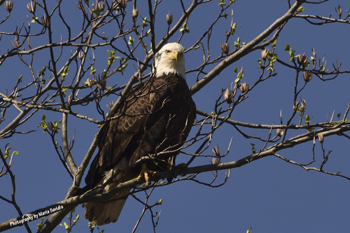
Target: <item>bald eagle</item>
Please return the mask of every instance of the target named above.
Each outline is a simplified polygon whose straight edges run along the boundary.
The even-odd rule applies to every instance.
[[[175,158],[187,138],[196,116],[196,107],[186,82],[184,49],[179,43],[169,43],[162,47],[160,51],[155,55],[155,67],[149,80],[132,91],[126,96],[114,116],[119,116],[104,125],[99,132],[98,141],[99,152],[93,160],[85,180],[87,188],[91,189],[105,182],[118,171],[123,171],[114,178],[112,182],[103,189],[104,193],[121,183],[134,178],[143,176],[148,184],[148,171],[158,172],[173,169]],[[98,225],[102,225],[117,221],[130,190],[126,190],[118,193],[112,198],[102,202],[89,202],[82,204],[86,209],[84,217],[90,221],[94,221]],[[140,159],[145,157],[151,158],[141,165],[129,167]]]

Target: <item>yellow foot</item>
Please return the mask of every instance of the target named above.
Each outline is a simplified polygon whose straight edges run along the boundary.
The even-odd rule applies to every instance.
[[[142,164],[141,167],[141,171],[138,177],[136,178],[140,181],[143,177],[146,183],[146,187],[148,187],[150,183],[150,176],[155,176],[157,172],[156,171],[152,171],[147,168],[146,164]]]

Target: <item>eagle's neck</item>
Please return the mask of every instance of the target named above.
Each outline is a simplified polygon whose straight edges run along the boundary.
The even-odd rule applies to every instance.
[[[185,80],[186,80],[186,76],[185,67],[179,64],[175,64],[163,63],[162,64],[156,67],[156,76],[159,77],[163,75],[175,74],[180,76],[181,77]]]

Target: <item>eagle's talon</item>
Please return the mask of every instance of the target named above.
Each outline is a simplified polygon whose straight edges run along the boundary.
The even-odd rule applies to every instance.
[[[140,173],[138,177],[137,176],[138,181],[141,181],[143,177],[143,179],[144,179],[146,183],[146,187],[149,187],[150,181],[150,176],[156,177],[154,176],[158,173],[156,171],[152,171],[147,168],[146,164],[142,164]]]

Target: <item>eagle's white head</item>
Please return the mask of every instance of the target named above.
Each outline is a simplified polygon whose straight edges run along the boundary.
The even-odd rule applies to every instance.
[[[177,74],[186,80],[185,69],[185,64],[184,49],[181,44],[175,43],[169,43],[165,45],[156,53],[155,58],[155,66],[157,74],[155,75],[160,76],[164,74]]]

